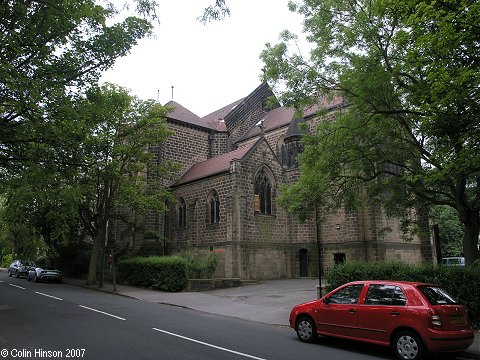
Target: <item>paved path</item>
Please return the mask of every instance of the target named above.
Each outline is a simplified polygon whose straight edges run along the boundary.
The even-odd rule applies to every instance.
[[[316,286],[319,280],[307,279],[279,280],[265,281],[241,287],[200,292],[182,292],[174,293],[157,291],[122,285],[117,285],[117,294],[134,298],[145,301],[184,307],[200,311],[276,325],[290,326],[288,320],[291,308],[297,304],[316,299]],[[85,280],[69,279],[64,279],[65,283],[79,285],[101,291],[114,292],[112,284],[106,284],[102,287],[85,285]]]

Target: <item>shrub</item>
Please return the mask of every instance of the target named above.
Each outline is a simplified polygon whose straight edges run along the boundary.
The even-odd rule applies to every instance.
[[[190,279],[211,279],[216,269],[218,262],[217,254],[214,253],[208,250],[197,249],[193,249],[177,254],[181,257],[186,260],[187,266],[187,277]]]
[[[345,283],[352,281],[370,279],[375,279],[405,281],[415,281],[438,284],[446,290],[468,308],[472,325],[475,328],[480,328],[480,266],[472,266],[467,268],[461,267],[441,267],[430,264],[426,265],[414,265],[398,262],[377,262],[373,263],[353,262],[347,262],[343,264],[336,265],[329,270],[326,275],[329,291]]]
[[[186,275],[187,264],[186,260],[178,256],[162,257],[156,255],[151,257],[136,257],[122,260],[117,264],[118,268],[118,274],[120,282],[135,286],[174,292],[184,290],[187,283],[187,273]]]
[[[4,255],[1,260],[1,266],[7,268],[8,268],[13,261],[13,255],[9,253],[9,254]]]

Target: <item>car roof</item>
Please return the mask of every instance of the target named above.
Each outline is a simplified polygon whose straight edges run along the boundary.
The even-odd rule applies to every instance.
[[[435,284],[420,282],[407,281],[387,280],[361,280],[357,281],[350,282],[347,284],[364,284],[371,285],[369,284],[392,285],[399,285],[416,286],[431,286]]]

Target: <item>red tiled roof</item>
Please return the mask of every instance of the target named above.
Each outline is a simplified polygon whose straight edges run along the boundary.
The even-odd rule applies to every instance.
[[[237,105],[243,101],[243,98],[228,105],[209,114],[203,117],[202,119],[208,127],[220,131],[227,131],[227,128],[225,124],[224,119]]]
[[[283,126],[288,126],[293,119],[295,114],[294,108],[279,107],[270,111],[262,118],[263,120],[264,132],[268,132]],[[312,116],[319,112],[321,110],[332,110],[345,104],[344,98],[337,96],[331,98],[325,96],[320,98],[317,104],[312,105],[304,109],[303,116],[305,118]],[[259,126],[255,125],[248,130],[237,143],[261,134],[261,130]]]
[[[308,107],[304,109],[304,114],[303,114],[305,118],[314,115],[321,110],[331,110],[341,106],[345,104],[345,99],[339,96],[335,96],[331,97],[327,96],[324,96],[319,99],[318,103],[315,104]]]
[[[264,132],[268,132],[277,128],[284,126],[288,126],[292,120],[294,116],[294,109],[282,107],[278,107],[268,112],[260,121],[264,120],[263,121]],[[260,127],[255,125],[249,129],[239,141],[241,141],[261,134],[261,130]]]
[[[201,125],[202,123],[201,118],[192,112],[181,105],[174,101],[170,101],[164,105],[173,108],[173,111],[169,112],[167,115],[168,118],[185,122],[191,123],[197,125]]]
[[[252,147],[253,143],[248,146],[246,146],[222,155],[215,157],[193,165],[182,175],[178,184],[182,184],[186,183],[213,175],[228,171],[230,168],[230,162],[234,159],[242,159]]]
[[[229,114],[243,99],[241,99],[236,101],[201,118],[175,101],[170,101],[164,105],[170,107],[174,110],[167,114],[167,117],[171,119],[202,127],[219,131],[227,131],[227,129],[224,120],[225,116]]]

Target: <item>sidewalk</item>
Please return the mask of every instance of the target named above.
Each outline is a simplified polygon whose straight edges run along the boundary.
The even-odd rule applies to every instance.
[[[267,280],[257,283],[235,288],[221,289],[203,292],[184,292],[174,293],[151,290],[121,285],[116,286],[116,292],[114,292],[112,284],[106,284],[100,289],[98,285],[87,286],[85,280],[71,279],[64,279],[65,283],[81,286],[95,290],[114,293],[144,301],[183,307],[199,311],[280,326],[289,326],[288,320],[291,308],[297,304],[316,299],[318,280],[314,279],[301,279]],[[480,359],[480,333],[476,333],[474,342],[461,357],[471,359]]]
[[[63,278],[66,284],[78,285],[98,291],[110,292],[144,301],[183,307],[204,312],[233,317],[274,325],[289,326],[289,314],[293,306],[300,303],[316,299],[316,286],[319,280],[309,279],[295,279],[264,281],[246,286],[201,292],[179,292],[175,293],[151,290],[129,286],[116,285],[116,292],[114,292],[112,284],[107,283],[101,288],[97,285],[87,286],[85,280]]]

